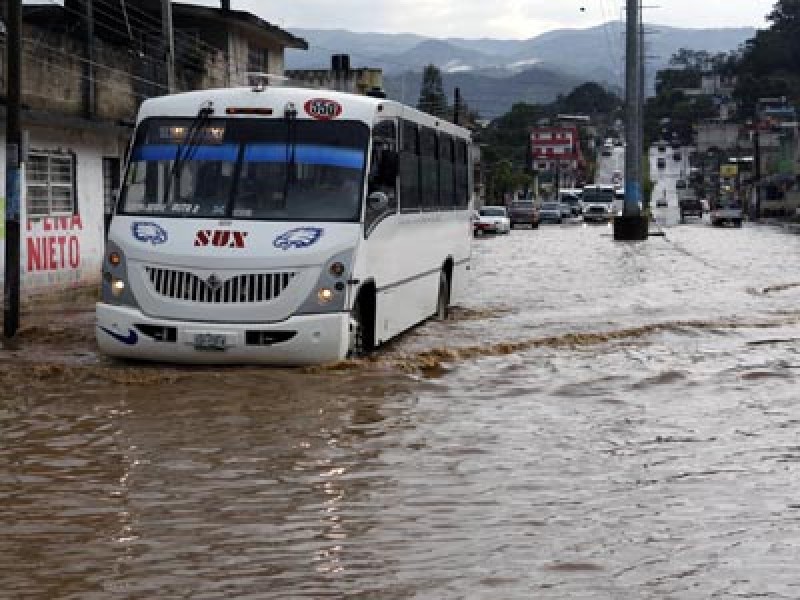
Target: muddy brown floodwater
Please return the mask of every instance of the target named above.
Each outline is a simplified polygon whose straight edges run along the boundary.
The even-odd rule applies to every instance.
[[[258,368],[182,368],[113,362],[96,354],[90,300],[36,305],[26,315],[18,346],[0,352],[0,598],[115,598],[614,599],[800,598],[800,397],[796,384],[800,359],[800,239],[770,228],[717,229],[701,224],[675,227],[644,244],[614,244],[608,228],[566,224],[476,240],[470,299],[449,321],[424,323],[371,359],[302,370]]]

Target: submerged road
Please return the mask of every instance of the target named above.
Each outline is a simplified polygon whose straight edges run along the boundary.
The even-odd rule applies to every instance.
[[[369,360],[310,370],[251,368],[197,369],[115,363],[96,356],[89,303],[38,307],[25,318],[19,348],[0,351],[0,596],[11,598],[166,598],[595,599],[800,597],[797,563],[800,528],[800,407],[796,385],[800,359],[800,263],[800,238],[764,226],[718,230],[700,222],[666,228],[666,237],[639,244],[614,244],[609,227],[566,224],[475,240],[471,299],[450,321],[425,323]]]

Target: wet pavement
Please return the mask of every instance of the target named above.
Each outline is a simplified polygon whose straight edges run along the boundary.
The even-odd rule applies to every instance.
[[[96,355],[88,302],[36,307],[25,318],[18,348],[0,351],[0,598],[352,598],[487,599],[800,598],[800,416],[796,380],[800,366],[800,238],[763,225],[721,230],[701,223],[665,228],[666,236],[640,244],[614,244],[609,227],[573,223],[475,240],[471,298],[448,322],[426,322],[370,359],[304,370],[255,368],[193,369],[110,362]]]

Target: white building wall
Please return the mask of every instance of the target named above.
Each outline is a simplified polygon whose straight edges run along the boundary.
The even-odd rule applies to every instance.
[[[120,158],[124,151],[126,142],[124,138],[99,132],[62,130],[40,127],[25,127],[30,133],[30,151],[56,151],[72,153],[75,157],[75,190],[77,205],[77,215],[66,217],[43,217],[27,218],[24,175],[22,184],[21,247],[21,286],[23,295],[99,284],[104,250],[104,213],[103,158]],[[5,156],[0,163],[2,174],[3,198],[5,198]],[[0,280],[4,269],[4,246],[0,258]],[[3,247],[6,240],[3,230]]]

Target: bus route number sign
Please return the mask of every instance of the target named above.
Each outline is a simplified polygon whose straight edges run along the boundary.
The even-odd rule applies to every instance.
[[[304,109],[307,114],[313,118],[319,120],[331,120],[336,118],[342,113],[342,106],[337,102],[333,100],[321,98],[315,98],[307,101],[304,105]]]

